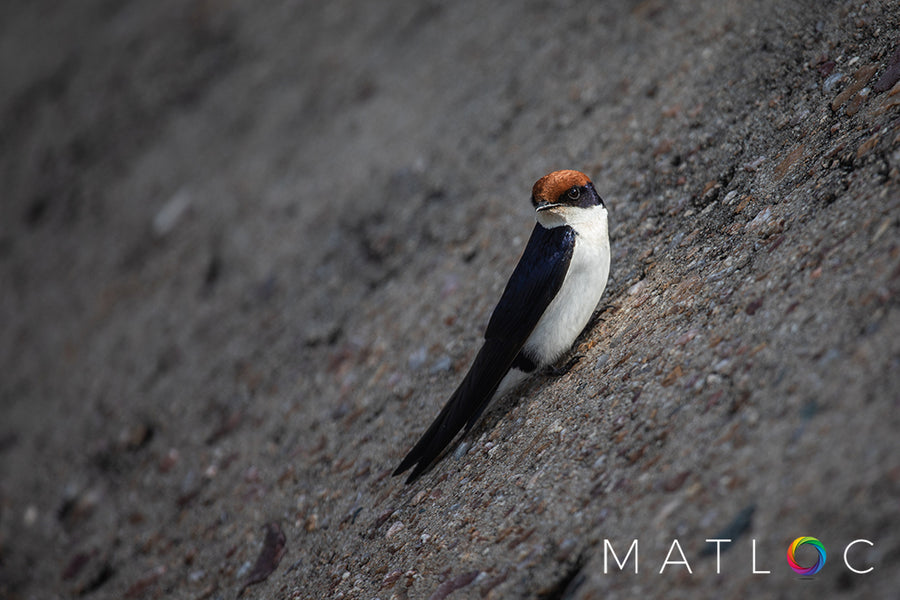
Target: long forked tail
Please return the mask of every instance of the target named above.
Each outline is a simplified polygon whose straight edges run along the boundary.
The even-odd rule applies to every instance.
[[[406,456],[394,472],[395,477],[415,465],[414,469],[406,480],[407,484],[416,480],[435,460],[450,443],[463,427],[468,431],[477,420],[484,410],[511,366],[519,349],[502,340],[486,340],[475,359],[468,373],[428,429]]]

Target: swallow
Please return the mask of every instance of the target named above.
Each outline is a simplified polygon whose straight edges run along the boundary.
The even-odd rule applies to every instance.
[[[412,483],[427,469],[463,428],[468,432],[500,389],[504,391],[530,374],[555,362],[568,351],[591,317],[605,289],[610,267],[610,253],[607,211],[603,201],[586,175],[576,170],[560,170],[546,175],[533,185],[531,200],[537,221],[522,255],[509,279],[484,333],[484,341],[465,377],[430,426],[408,453],[394,472],[394,477],[414,467],[405,483]]]

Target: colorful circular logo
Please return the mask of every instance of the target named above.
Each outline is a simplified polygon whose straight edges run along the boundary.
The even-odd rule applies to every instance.
[[[826,550],[822,543],[817,539],[813,537],[804,536],[796,539],[792,542],[787,551],[787,561],[792,569],[798,574],[804,576],[814,575],[820,571],[826,562]],[[818,554],[817,562],[812,566],[807,568],[799,565],[795,559],[795,553],[798,548],[804,545],[809,545],[815,548]]]

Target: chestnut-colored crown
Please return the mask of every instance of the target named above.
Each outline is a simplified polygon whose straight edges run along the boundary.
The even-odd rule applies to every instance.
[[[591,183],[590,179],[583,173],[575,170],[559,170],[551,173],[541,178],[534,184],[532,192],[532,198],[538,202],[547,202],[552,203],[557,201],[559,197],[572,187],[580,187]]]

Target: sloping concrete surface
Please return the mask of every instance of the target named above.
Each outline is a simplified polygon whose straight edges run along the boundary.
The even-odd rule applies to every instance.
[[[0,596],[7,598],[597,598],[895,597],[900,583],[900,80],[900,13],[895,2],[536,2],[486,7],[483,3],[166,1],[113,3],[98,1],[7,3],[0,11],[0,171],[4,187],[0,209]],[[610,209],[612,277],[595,319],[572,351],[581,358],[565,376],[539,375],[494,403],[476,427],[423,478],[409,487],[389,474],[438,411],[474,357],[484,326],[534,222],[528,194],[535,179],[559,167],[588,172]],[[813,535],[827,548],[827,564],[810,579],[798,578],[784,558],[791,541]],[[816,558],[808,546],[796,556],[804,566]],[[718,566],[712,538],[724,538]],[[639,550],[618,568],[635,539]]]

